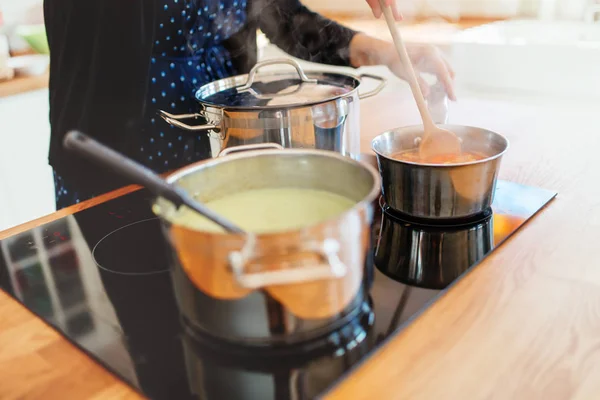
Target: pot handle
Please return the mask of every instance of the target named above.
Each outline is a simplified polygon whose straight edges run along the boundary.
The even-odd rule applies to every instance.
[[[280,144],[274,143],[268,142],[270,143],[261,143],[257,144],[243,145],[235,146],[223,149],[219,154],[218,157],[225,156],[234,153],[247,151],[268,149],[272,149],[283,150],[284,148]]]
[[[230,254],[229,259],[230,267],[234,275],[235,280],[242,288],[254,290],[269,286],[293,284],[310,282],[320,280],[340,278],[346,275],[348,267],[341,260],[338,255],[340,246],[336,240],[332,239],[327,239],[316,249],[312,249],[311,252],[317,255],[321,260],[320,264],[315,265],[307,261],[301,261],[292,265],[288,268],[276,271],[252,273],[244,272],[250,260],[244,256],[242,252],[235,252]]]
[[[190,131],[219,131],[220,127],[212,124],[208,124],[193,126],[184,123],[179,120],[185,119],[189,119],[202,117],[202,115],[194,113],[195,114],[188,114],[176,115],[160,110],[159,111],[159,116],[165,120],[168,123],[179,128]]]
[[[365,99],[376,95],[380,93],[386,85],[387,81],[385,78],[376,75],[368,74],[362,74],[358,76],[360,77],[359,78],[362,83],[362,80],[366,78],[368,79],[372,79],[380,82],[378,86],[374,89],[368,92],[364,93],[359,93],[359,99]]]
[[[253,84],[257,73],[260,68],[267,66],[285,64],[293,66],[296,70],[302,82],[307,83],[318,83],[317,79],[308,78],[300,64],[294,60],[290,59],[280,58],[278,59],[272,59],[257,63],[250,71],[248,74],[248,78],[246,82],[243,86],[238,87],[237,91],[242,92],[249,91]]]

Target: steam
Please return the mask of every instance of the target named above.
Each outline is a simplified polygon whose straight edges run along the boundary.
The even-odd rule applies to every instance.
[[[257,0],[253,2],[248,16],[252,21],[256,21],[259,28],[271,42],[285,52],[297,58],[311,62],[334,65],[345,65],[349,63],[349,44],[354,35],[354,32],[313,12],[299,3],[293,2],[283,2],[275,0]]]

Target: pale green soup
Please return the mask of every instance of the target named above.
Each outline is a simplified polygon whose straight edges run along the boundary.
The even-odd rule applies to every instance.
[[[355,201],[334,193],[320,190],[293,188],[269,188],[244,191],[205,203],[207,207],[226,218],[248,232],[261,233],[268,233],[295,230],[314,225],[336,216],[350,209],[355,205]],[[183,205],[174,215],[173,223],[194,229],[212,232],[223,232],[222,228]]]

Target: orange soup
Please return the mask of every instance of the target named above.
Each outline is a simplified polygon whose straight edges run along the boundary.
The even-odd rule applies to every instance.
[[[445,154],[439,155],[425,159],[421,158],[418,148],[413,150],[403,151],[392,154],[391,157],[396,160],[417,163],[437,164],[444,165],[466,163],[481,160],[486,158],[486,156],[472,152],[463,152],[459,155],[453,154]]]

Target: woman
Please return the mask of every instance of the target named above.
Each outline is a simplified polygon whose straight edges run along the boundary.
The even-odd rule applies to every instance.
[[[155,116],[160,108],[177,114],[194,112],[197,106],[192,95],[199,86],[224,77],[245,73],[257,62],[256,30],[260,28],[272,42],[290,55],[313,62],[343,66],[386,65],[401,78],[404,72],[392,45],[345,28],[307,9],[297,0],[44,0],[46,26],[51,53],[50,78],[50,109],[51,137],[49,161],[54,170],[57,210],[127,184],[113,174],[63,150],[61,141],[70,129],[79,129],[103,143],[139,161],[158,172],[165,172],[208,157],[210,148],[207,134],[192,135],[181,132]],[[414,62],[424,61],[445,85],[451,99],[453,73],[438,51],[428,47],[414,47],[409,50]],[[374,9],[377,17],[381,10]]]

